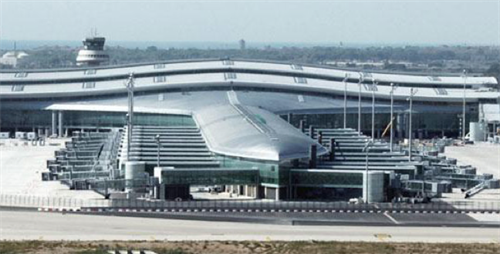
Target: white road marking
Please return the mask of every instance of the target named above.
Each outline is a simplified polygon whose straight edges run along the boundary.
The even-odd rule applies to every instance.
[[[400,223],[386,212],[386,213],[383,214],[393,222],[396,224],[400,224]]]

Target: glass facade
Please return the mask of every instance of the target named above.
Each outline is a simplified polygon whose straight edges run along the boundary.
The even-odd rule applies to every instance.
[[[273,186],[284,185],[288,185],[289,180],[289,176],[287,168],[280,167],[279,163],[274,161],[269,161],[251,160],[232,157],[217,155],[216,158],[219,161],[222,168],[253,168],[258,169],[260,182],[262,184],[275,185]]]
[[[63,111],[63,128],[81,128],[112,127],[122,127],[126,124],[125,113],[121,112],[108,112],[86,111]],[[3,129],[16,128],[21,128],[50,127],[52,120],[52,111],[44,110],[3,110],[0,116],[0,125]],[[136,113],[134,116],[134,123],[138,125],[163,126],[197,126],[191,116]]]
[[[51,124],[52,111],[41,111],[19,110],[2,110],[0,114],[0,126],[2,129],[17,128],[31,128],[40,126],[49,127]]]
[[[99,126],[122,127],[126,124],[125,113],[115,112],[94,112],[72,111],[64,112],[64,126]],[[177,115],[168,115],[152,114],[134,113],[134,124],[140,125],[159,126],[196,126],[191,116]]]
[[[295,171],[291,171],[291,184],[295,186],[312,187],[325,187],[348,188],[363,188],[363,173],[353,173],[331,172],[317,172]]]
[[[412,127],[415,137],[422,136],[422,138],[433,138],[437,136],[441,137],[444,133],[445,136],[457,136],[461,127],[461,111],[452,113],[448,112],[416,113],[412,114]],[[339,114],[292,114],[292,124],[298,128],[300,120],[305,120],[306,126],[312,125],[318,128],[343,128],[343,113]],[[408,127],[409,117],[407,113],[402,113],[398,119],[398,113],[394,113],[394,131],[399,132],[403,137],[409,135],[405,132]],[[390,113],[375,113],[375,131],[376,137],[379,137],[384,130],[388,125],[390,121]],[[361,120],[361,128],[363,133],[370,134],[372,126],[371,113],[362,113]],[[357,129],[358,127],[358,115],[357,114],[347,114],[347,127]],[[477,122],[478,118],[477,114],[469,113],[466,117],[466,128],[468,128],[470,122]],[[287,119],[287,115],[282,115],[283,119]],[[386,134],[387,139],[389,134]]]
[[[171,185],[256,185],[259,181],[259,173],[257,169],[252,170],[240,169],[231,169],[225,170],[221,169],[199,170],[182,169],[180,170],[168,170],[162,172],[162,180],[164,184]]]

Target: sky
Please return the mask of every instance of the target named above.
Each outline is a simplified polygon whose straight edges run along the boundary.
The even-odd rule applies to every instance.
[[[122,0],[97,0],[82,1],[72,0],[32,1],[18,0],[0,0],[0,40],[55,40],[78,41],[90,34],[91,28],[97,28],[98,33],[113,41],[204,42],[236,42],[241,39],[251,42],[271,43],[282,42],[316,44],[334,43],[401,44],[500,45],[500,0],[398,0],[373,1],[365,0],[315,0],[309,1],[287,0],[246,0],[192,1],[146,0],[142,1]]]

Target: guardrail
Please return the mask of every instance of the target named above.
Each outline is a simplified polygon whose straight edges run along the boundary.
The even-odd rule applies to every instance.
[[[149,200],[143,199],[114,199],[110,200],[102,199],[86,199],[63,197],[34,196],[15,194],[0,194],[0,206],[17,207],[46,208],[63,209],[100,208],[123,209],[152,210],[161,209],[199,211],[224,211],[253,212],[265,211],[272,212],[302,212],[331,211],[360,212],[389,212],[396,211],[431,212],[489,212],[500,213],[500,202],[470,201],[460,201],[444,202],[440,201],[421,204],[399,203],[388,203],[354,204],[346,202],[308,201],[283,201],[261,200],[202,200],[180,201]]]

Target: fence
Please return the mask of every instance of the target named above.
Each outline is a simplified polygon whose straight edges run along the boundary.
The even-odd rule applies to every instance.
[[[261,200],[202,200],[180,201],[149,200],[141,199],[114,199],[110,200],[100,199],[84,199],[64,197],[31,196],[27,195],[4,194],[0,194],[0,206],[19,207],[46,208],[96,208],[131,209],[176,209],[204,211],[218,211],[222,210],[241,211],[279,211],[283,212],[312,211],[357,211],[361,212],[365,211],[427,211],[460,212],[477,211],[500,212],[500,201],[495,202],[479,201],[458,201],[444,202],[440,201],[422,204],[398,203],[387,203],[355,204],[344,202],[308,201],[283,201]]]
[[[66,197],[34,196],[36,195],[9,194],[0,194],[0,206],[15,207],[19,207],[42,208],[46,207],[49,208],[70,208],[93,207],[110,207],[110,201],[103,199],[86,199]]]

